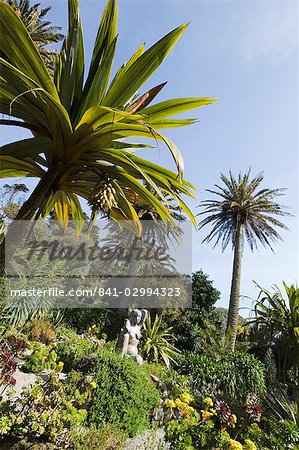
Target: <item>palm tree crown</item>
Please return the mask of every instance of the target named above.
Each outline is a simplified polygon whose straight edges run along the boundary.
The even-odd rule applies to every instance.
[[[223,252],[230,242],[235,245],[237,231],[241,226],[243,242],[246,239],[252,251],[258,247],[258,241],[264,246],[268,246],[273,250],[271,244],[281,240],[281,238],[275,227],[286,229],[288,228],[274,216],[281,216],[292,215],[285,211],[285,207],[275,202],[273,198],[283,195],[284,189],[267,189],[259,187],[263,180],[262,172],[250,180],[250,169],[244,174],[240,173],[236,180],[230,171],[229,178],[221,173],[221,179],[224,185],[223,186],[215,185],[218,190],[213,190],[207,189],[207,191],[222,198],[219,200],[206,200],[200,203],[205,209],[199,214],[209,214],[199,224],[200,229],[208,224],[212,224],[213,228],[204,240],[204,242],[209,242],[215,239],[215,247],[220,240]]]

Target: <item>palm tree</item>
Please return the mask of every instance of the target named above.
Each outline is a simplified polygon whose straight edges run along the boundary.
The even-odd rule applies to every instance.
[[[205,208],[200,214],[208,215],[198,224],[200,229],[207,225],[212,223],[212,229],[203,242],[209,242],[215,239],[215,247],[221,240],[222,252],[226,249],[227,245],[231,242],[234,252],[233,268],[227,327],[227,332],[229,339],[229,347],[232,352],[235,346],[239,314],[240,287],[241,275],[241,262],[244,243],[247,242],[251,250],[257,249],[259,241],[265,247],[269,247],[273,250],[271,243],[275,243],[279,240],[282,240],[275,228],[287,229],[287,227],[274,216],[285,216],[290,214],[286,212],[284,207],[275,202],[274,198],[283,194],[284,189],[268,189],[259,187],[263,180],[262,172],[250,180],[250,169],[244,174],[240,173],[237,179],[230,172],[229,177],[221,174],[223,186],[215,185],[217,190],[206,190],[221,198],[217,199],[202,201],[201,206]]]
[[[51,9],[51,5],[44,8],[40,8],[40,3],[37,3],[30,7],[30,0],[6,0],[6,3],[12,7],[19,16],[27,29],[33,41],[36,45],[47,67],[53,71],[56,54],[56,52],[45,48],[46,46],[57,43],[63,39],[63,35],[60,33],[61,27],[51,25],[50,22],[44,19],[47,14]]]
[[[88,74],[84,76],[85,63],[82,28],[78,0],[69,0],[69,30],[55,64],[53,80],[26,28],[15,11],[6,3],[0,1],[0,49],[11,62],[1,58],[0,113],[7,117],[0,120],[0,124],[23,127],[31,131],[34,137],[6,145],[2,148],[0,158],[2,177],[38,177],[40,181],[18,213],[16,220],[28,220],[47,215],[54,208],[62,227],[67,227],[69,212],[76,221],[83,221],[83,215],[78,196],[93,202],[114,220],[131,220],[138,235],[141,231],[140,221],[131,201],[141,200],[154,207],[163,221],[172,221],[171,213],[163,203],[166,193],[186,212],[196,225],[193,215],[182,199],[183,194],[194,198],[192,185],[183,178],[183,158],[176,145],[168,138],[160,133],[159,129],[184,126],[194,123],[195,119],[173,119],[168,117],[215,102],[210,98],[185,98],[168,100],[148,106],[166,84],[161,84],[138,96],[137,92],[157,69],[186,29],[187,24],[182,25],[170,32],[146,51],[143,46],[118,70],[113,80],[109,82],[116,48],[118,7],[118,0],[108,0],[97,34]],[[134,154],[140,148],[152,148],[147,145],[124,141],[130,137],[139,137],[163,142],[170,151],[177,167],[178,174]],[[148,189],[148,185],[154,189],[156,196]],[[3,261],[4,249],[2,245],[1,250]]]

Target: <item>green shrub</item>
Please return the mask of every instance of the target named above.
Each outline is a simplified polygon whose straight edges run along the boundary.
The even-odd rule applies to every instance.
[[[151,413],[154,407],[158,405],[159,401],[159,393],[155,386],[150,380],[145,371],[133,361],[128,358],[123,358],[118,352],[110,353],[105,350],[101,350],[97,356],[95,363],[94,380],[97,385],[93,393],[89,415],[89,422],[98,426],[108,423],[113,424],[130,436],[134,436],[149,427]]]
[[[166,437],[169,442],[170,440],[170,449],[172,450],[201,449],[225,448],[231,438],[227,432],[221,432],[213,427],[213,423],[209,421],[199,424],[197,416],[187,419],[174,420],[170,422],[167,428]]]
[[[244,433],[244,438],[249,438],[255,442],[259,450],[298,450],[299,440],[299,429],[294,422],[286,420],[280,420],[266,419],[264,416],[259,427],[257,424],[250,425]]]
[[[77,334],[73,333],[73,335],[63,342],[58,343],[56,351],[60,360],[64,363],[64,367],[65,371],[78,370],[84,370],[88,371],[90,369],[92,356],[95,351],[97,347],[95,343],[91,340],[86,338],[80,338]]]
[[[123,324],[126,317],[127,311],[117,310],[102,309],[90,308],[85,308],[71,309],[65,309],[64,322],[69,326],[75,328],[77,332],[82,333],[87,332],[88,328],[95,324],[100,328],[100,334],[105,333],[110,341],[116,338]]]
[[[28,324],[25,330],[28,334],[28,338],[31,340],[44,343],[47,344],[54,341],[56,337],[56,334],[52,324],[49,321],[33,318]]]
[[[159,378],[167,390],[168,396],[170,398],[174,398],[178,396],[183,392],[187,390],[188,392],[190,389],[190,382],[189,378],[185,375],[181,375],[176,371],[174,369],[168,368],[164,365],[160,364],[149,364],[145,362],[142,367],[148,374]]]
[[[55,369],[57,365],[58,360],[57,353],[51,345],[49,346],[35,342],[29,345],[29,348],[33,351],[31,355],[27,358],[25,363],[22,368],[23,371],[28,372],[39,373],[46,369]]]
[[[77,429],[84,425],[87,415],[87,411],[82,405],[83,399],[75,404],[73,397],[68,395],[64,389],[64,385],[59,379],[59,375],[56,371],[50,377],[48,381],[38,380],[33,387],[26,387],[17,402],[11,396],[5,401],[0,404],[0,440],[5,437],[12,436],[35,438],[40,438],[48,442],[55,442],[59,448],[68,448],[73,436]]]
[[[121,444],[125,441],[125,437],[124,433],[111,424],[107,424],[98,429],[94,427],[87,428],[83,428],[78,434],[74,436],[74,450],[116,450],[121,448]]]
[[[175,347],[184,353],[188,351],[207,354],[219,349],[219,343],[223,335],[223,330],[218,312],[215,306],[216,302],[220,299],[220,292],[214,287],[212,282],[207,275],[202,270],[192,273],[192,308],[182,309],[162,309],[158,312],[163,318],[165,328],[172,327],[171,333],[176,337]]]
[[[191,376],[192,382],[192,390],[195,396],[201,397],[212,392],[216,395],[220,395],[237,403],[242,404],[249,393],[254,393],[261,396],[265,391],[265,372],[263,364],[254,357],[246,353],[236,352],[232,354],[217,355],[213,357],[211,356],[189,354],[182,359],[178,369],[181,373]]]

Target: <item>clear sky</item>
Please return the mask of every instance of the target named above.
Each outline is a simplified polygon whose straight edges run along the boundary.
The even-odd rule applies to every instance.
[[[199,118],[200,122],[192,126],[175,130],[167,130],[166,134],[174,140],[184,155],[186,177],[198,187],[198,201],[188,202],[195,212],[199,201],[207,197],[205,190],[219,181],[219,174],[231,170],[236,174],[251,167],[253,176],[260,171],[264,172],[264,186],[272,188],[285,187],[287,191],[281,202],[290,208],[295,217],[283,219],[291,231],[282,233],[284,241],[275,247],[275,254],[262,248],[254,255],[246,248],[243,260],[242,295],[256,298],[257,292],[253,280],[267,288],[284,280],[289,283],[298,280],[298,63],[298,1],[238,0],[233,1],[193,0],[120,0],[119,39],[115,68],[127,60],[143,42],[148,47],[173,28],[183,23],[191,21],[186,32],[159,70],[143,88],[151,87],[164,81],[169,81],[158,100],[177,97],[208,96],[219,98],[219,103],[186,116]],[[220,306],[228,306],[232,261],[232,252],[229,247],[223,255],[220,249],[213,249],[212,245],[200,244],[208,230],[193,234],[193,270],[201,268],[209,274],[215,285],[221,292]],[[91,54],[93,41],[105,2],[101,0],[80,0],[83,20],[87,55]],[[52,10],[49,16],[53,23],[62,26],[65,32],[67,21],[67,0],[41,1],[42,5],[52,4]],[[145,154],[154,161],[172,168],[174,164],[167,152],[161,148]],[[25,136],[24,131],[2,129],[0,139],[2,144]],[[250,307],[251,301],[243,298],[241,307]]]

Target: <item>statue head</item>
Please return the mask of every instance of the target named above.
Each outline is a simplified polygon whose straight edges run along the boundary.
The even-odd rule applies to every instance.
[[[129,317],[130,322],[134,327],[134,325],[138,325],[141,321],[142,317],[142,312],[138,309],[134,309],[130,312]]]

